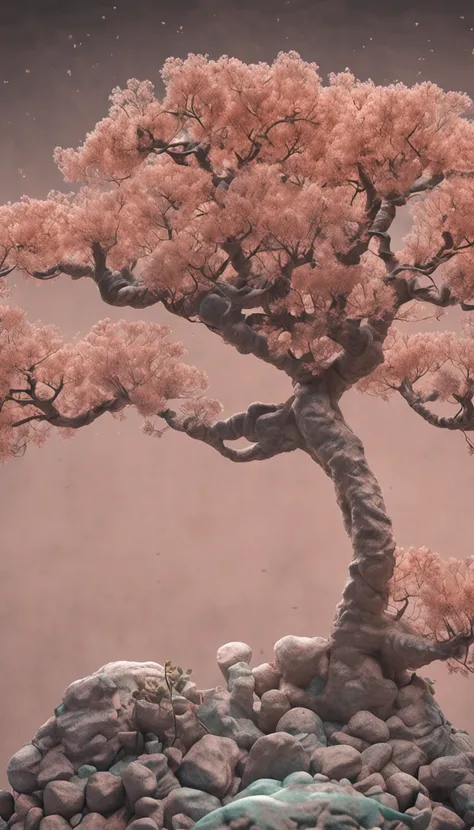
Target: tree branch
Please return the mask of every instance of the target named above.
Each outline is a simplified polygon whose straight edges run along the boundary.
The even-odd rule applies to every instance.
[[[416,393],[410,381],[405,378],[400,385],[395,388],[407,402],[411,409],[418,414],[427,422],[436,427],[454,431],[459,430],[463,432],[474,430],[474,407],[472,402],[472,398],[474,393],[474,388],[470,388],[467,394],[463,396],[454,395],[455,399],[461,404],[461,410],[456,416],[450,417],[441,417],[430,411],[424,404],[428,400],[436,400],[438,396],[436,392],[424,399]]]
[[[398,672],[405,670],[416,670],[437,660],[442,661],[454,659],[462,663],[468,671],[472,671],[467,665],[467,656],[469,648],[474,642],[474,630],[471,622],[471,630],[469,634],[460,633],[438,643],[414,631],[410,631],[411,626],[405,622],[403,626],[397,625],[396,620],[385,629],[382,643],[381,654],[383,661],[394,670]],[[464,651],[464,660],[460,660],[461,655]]]
[[[267,337],[253,330],[246,320],[240,309],[235,309],[228,298],[212,293],[206,295],[201,301],[198,313],[199,319],[209,328],[222,336],[223,340],[233,346],[240,354],[251,354],[283,371],[296,382],[304,382],[310,380],[313,376],[313,372],[302,365],[302,361],[288,354],[273,356],[270,352]]]
[[[32,415],[13,423],[11,427],[18,427],[31,421],[44,421],[58,428],[77,429],[90,424],[106,412],[117,412],[129,405],[130,401],[124,395],[120,394],[115,397],[100,403],[80,414],[72,417],[62,415],[57,409],[52,402],[56,396],[51,399],[41,399],[33,394],[30,399],[19,400],[8,394],[1,403],[11,401],[21,406],[34,406],[41,414]],[[20,390],[25,392],[28,390]]]
[[[246,462],[258,460],[265,460],[279,454],[292,451],[301,446],[301,438],[295,424],[291,407],[293,396],[287,402],[276,405],[263,404],[259,402],[251,404],[246,412],[237,413],[226,420],[216,422],[213,426],[193,425],[194,418],[190,417],[183,421],[178,418],[177,413],[169,409],[164,410],[158,414],[170,428],[183,433],[196,440],[202,441],[212,447],[224,457],[234,462]],[[241,438],[256,442],[252,446],[241,449],[228,448],[223,441],[236,440]]]

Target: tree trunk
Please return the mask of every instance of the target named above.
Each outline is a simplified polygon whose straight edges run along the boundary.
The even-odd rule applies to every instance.
[[[388,590],[395,564],[395,543],[392,531],[392,524],[387,514],[380,487],[366,460],[362,442],[346,423],[338,406],[333,404],[324,389],[305,388],[301,387],[295,393],[294,412],[299,430],[305,442],[307,452],[333,481],[337,500],[342,513],[345,528],[353,544],[353,559],[349,567],[349,578],[337,609],[333,627],[335,632],[343,624],[362,612],[371,616],[380,617],[388,605]]]
[[[409,669],[415,670],[436,660],[443,660],[458,656],[460,651],[468,646],[472,638],[458,636],[441,643],[434,642],[416,632],[406,621],[397,620],[387,612],[389,585],[395,566],[395,540],[378,481],[368,466],[362,443],[345,421],[337,402],[322,380],[319,385],[297,385],[292,409],[297,427],[304,442],[304,449],[332,480],[346,530],[352,542],[353,558],[349,566],[349,575],[333,621],[329,639],[329,676],[325,691],[317,696],[318,703],[329,718],[346,717],[362,708],[382,712],[397,690],[397,680]],[[359,681],[358,695],[354,696],[354,687],[350,688],[350,678]],[[369,677],[369,685],[361,676],[362,668]],[[375,676],[380,667],[380,678]]]

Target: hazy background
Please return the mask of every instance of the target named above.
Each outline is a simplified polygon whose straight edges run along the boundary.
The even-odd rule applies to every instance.
[[[0,466],[0,674],[0,787],[7,785],[5,770],[8,758],[49,718],[68,684],[115,659],[172,661],[192,670],[200,689],[222,682],[214,660],[217,648],[229,640],[243,640],[253,646],[253,665],[273,658],[273,644],[284,634],[326,637],[346,576],[350,552],[330,482],[308,457],[292,453],[260,464],[234,465],[205,446],[170,431],[159,441],[141,434],[141,419],[132,412],[122,424],[106,416],[68,442],[54,436],[43,449],[30,448],[24,457]],[[189,51],[271,62],[280,50],[296,49],[304,59],[318,62],[325,83],[329,72],[349,68],[359,77],[381,83],[431,80],[446,89],[463,90],[474,96],[474,10],[458,2],[365,3],[360,0],[265,0],[196,0],[192,2],[121,0],[89,3],[3,0],[0,6],[0,199],[17,200],[24,193],[42,199],[52,187],[69,191],[51,159],[54,146],[78,146],[108,110],[108,94],[131,77],[153,80],[161,96],[160,68],[168,55],[186,56]],[[427,545],[447,557],[472,555],[472,509],[474,463],[461,436],[433,429],[416,416],[400,398],[388,403],[351,393],[342,401],[346,418],[365,443],[368,460],[380,481],[399,545]],[[15,277],[11,304],[24,306],[30,319],[59,324],[67,340],[104,317],[148,320],[171,323],[174,337],[187,345],[189,362],[209,372],[211,396],[222,399],[225,417],[255,401],[282,401],[292,392],[287,378],[253,358],[239,355],[202,327],[171,317],[160,306],[141,312],[106,307],[91,281],[73,282],[65,276],[40,285]],[[453,724],[474,731],[473,681],[451,676],[439,662],[425,669],[437,682],[437,699]],[[401,210],[393,239],[396,248],[409,226],[409,217]],[[458,327],[460,317],[451,311],[439,328]]]

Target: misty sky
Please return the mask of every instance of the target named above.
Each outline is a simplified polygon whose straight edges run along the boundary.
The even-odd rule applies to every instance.
[[[350,551],[330,482],[306,455],[286,454],[261,464],[233,465],[205,446],[173,432],[158,440],[142,435],[139,418],[132,411],[122,424],[106,416],[67,443],[54,435],[43,449],[30,448],[24,457],[0,466],[1,539],[0,562],[1,607],[0,786],[6,786],[6,761],[50,716],[68,684],[114,659],[173,661],[192,670],[199,689],[222,681],[214,661],[217,647],[230,640],[248,641],[254,651],[253,665],[272,659],[274,642],[284,635],[326,636],[346,577]],[[235,56],[246,62],[272,61],[280,50],[297,50],[305,60],[318,62],[322,77],[349,67],[357,77],[383,84],[399,80],[409,85],[425,80],[474,96],[474,7],[468,2],[369,3],[356,0],[271,0],[168,2],[137,0],[85,1],[5,0],[0,5],[0,189],[3,203],[27,195],[43,199],[50,189],[68,190],[52,160],[54,146],[77,147],[99,119],[107,115],[109,93],[132,77],[152,80],[161,96],[160,67],[169,55],[184,57],[190,52]],[[442,555],[464,557],[473,553],[471,524],[474,464],[460,435],[444,433],[422,422],[401,399],[387,403],[351,392],[341,406],[351,426],[364,441],[369,462],[381,484],[399,545],[427,545]],[[225,418],[256,400],[280,402],[291,394],[288,378],[252,357],[240,356],[205,329],[167,315],[161,305],[142,312],[105,307],[91,281],[73,282],[64,276],[41,285],[14,275],[11,304],[25,307],[29,319],[58,324],[67,340],[104,318],[166,322],[189,351],[186,360],[209,374],[209,394],[223,401]],[[420,672],[436,679],[437,697],[447,717],[457,726],[474,730],[473,682],[449,675],[439,662]],[[409,228],[409,214],[401,210],[394,226],[394,248]],[[459,329],[459,313],[450,311],[437,327]]]

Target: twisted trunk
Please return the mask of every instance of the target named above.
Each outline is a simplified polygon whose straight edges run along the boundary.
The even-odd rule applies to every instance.
[[[352,542],[354,555],[349,567],[349,578],[338,606],[334,623],[334,630],[360,612],[380,616],[388,604],[388,587],[395,565],[395,543],[392,532],[392,523],[387,515],[379,484],[367,463],[362,442],[346,423],[338,406],[332,404],[328,393],[322,388],[300,388],[295,395],[294,410],[298,427],[305,442],[305,449],[333,481],[337,500],[342,513],[345,528]]]
[[[346,530],[352,542],[353,556],[341,600],[337,607],[329,638],[330,660],[329,678],[324,692],[317,697],[318,705],[332,717],[356,711],[353,690],[347,688],[351,683],[341,684],[341,662],[348,670],[344,677],[360,677],[359,669],[370,657],[380,665],[381,675],[375,699],[390,698],[398,678],[408,669],[415,670],[434,661],[456,657],[469,646],[473,638],[459,635],[441,643],[432,641],[416,632],[405,620],[398,620],[388,614],[389,585],[395,566],[395,540],[378,481],[368,466],[362,443],[345,421],[337,402],[322,378],[320,385],[296,386],[292,409],[298,430],[304,442],[304,449],[332,480]],[[366,700],[358,698],[357,707],[375,710],[373,676],[367,687]],[[340,678],[331,677],[331,665]],[[337,691],[337,703],[333,700]]]

